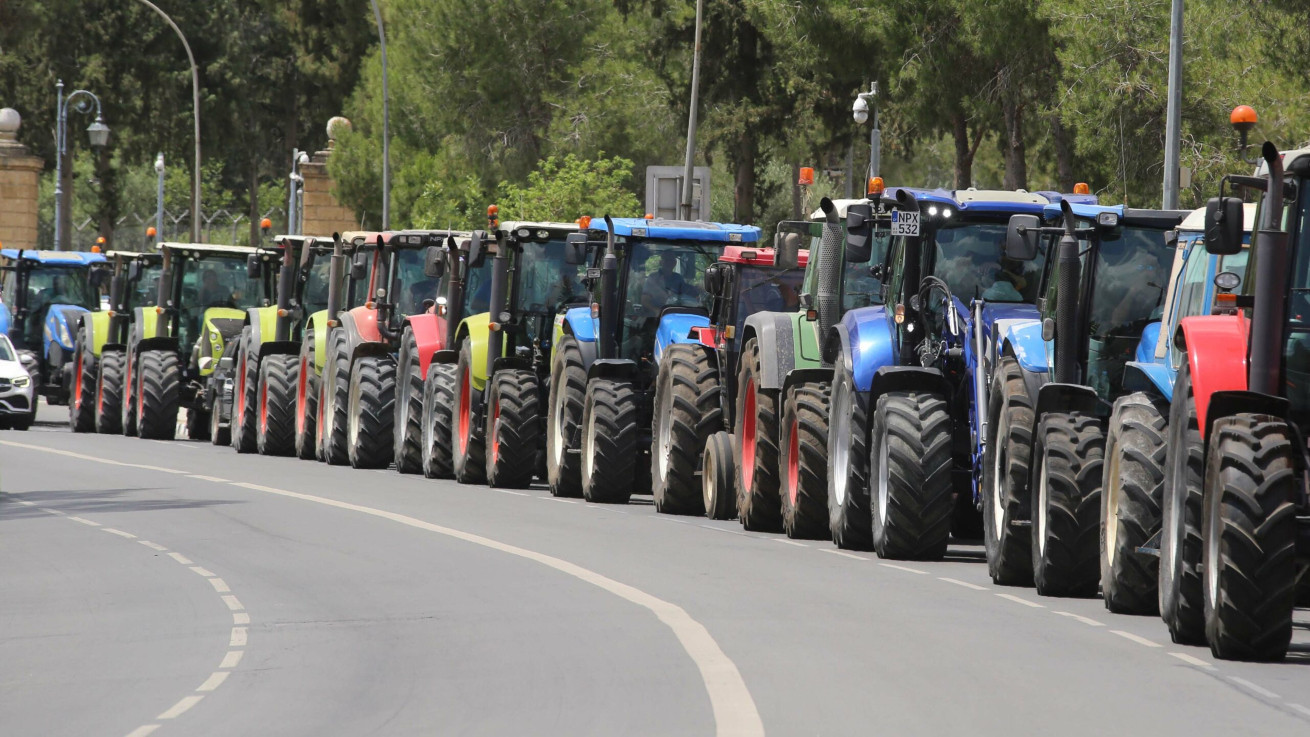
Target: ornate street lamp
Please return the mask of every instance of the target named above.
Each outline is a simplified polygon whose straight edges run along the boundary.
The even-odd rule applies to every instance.
[[[100,99],[90,91],[79,89],[64,97],[62,80],[57,80],[57,122],[54,250],[62,250],[64,238],[63,216],[65,207],[63,185],[63,164],[67,151],[67,111],[70,103],[77,99],[74,109],[79,113],[88,113],[91,102],[94,102],[96,115],[94,122],[86,129],[91,146],[97,149],[107,146],[110,130],[103,122]]]

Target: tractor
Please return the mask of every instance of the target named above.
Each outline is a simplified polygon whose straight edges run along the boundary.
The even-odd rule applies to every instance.
[[[1100,579],[1099,552],[1102,467],[1107,424],[1114,401],[1124,394],[1124,366],[1132,359],[1145,327],[1160,318],[1173,257],[1173,244],[1165,236],[1180,223],[1186,212],[1075,205],[1066,201],[1047,207],[1044,216],[1013,215],[1006,235],[1006,257],[1022,262],[1044,257],[1037,319],[1008,324],[999,340],[989,396],[986,453],[983,468],[984,537],[991,577],[1000,585],[1035,585],[1039,594],[1051,596],[1095,596]]]
[[[712,299],[699,287],[703,275],[728,246],[755,243],[761,232],[754,226],[639,218],[606,219],[603,230],[593,218],[587,231],[595,238],[605,237],[604,249],[596,248],[585,280],[591,295],[591,306],[570,308],[556,319],[547,413],[547,474],[552,494],[559,496],[582,496],[590,502],[626,503],[633,493],[648,493],[653,399],[657,369],[657,335],[687,334],[693,325],[705,325]]]
[[[248,307],[271,305],[276,295],[271,272],[252,276],[248,260],[251,255],[276,257],[276,252],[249,247],[205,244],[162,243],[157,247],[164,259],[154,306],[135,306],[127,344],[123,432],[149,439],[174,439],[179,410],[186,409],[185,431],[189,439],[208,439],[213,429],[213,410],[225,391],[226,371],[218,371],[228,347],[241,333]]]
[[[0,287],[0,299],[6,309],[0,309],[0,332],[7,334],[18,353],[18,359],[29,373],[34,387],[34,397],[44,396],[49,404],[63,404],[69,401],[74,378],[75,336],[78,320],[83,314],[101,309],[99,287],[107,272],[101,265],[107,264],[104,255],[99,253],[11,249],[0,249],[0,272],[4,273]]]
[[[494,258],[490,259],[489,279],[482,278],[485,301],[470,291],[469,315],[452,328],[451,350],[442,357],[456,359],[453,375],[440,375],[432,396],[450,397],[452,402],[450,452],[454,476],[463,483],[488,483],[494,487],[525,488],[537,476],[544,477],[545,405],[557,317],[570,308],[590,303],[584,283],[582,235],[576,223],[515,221],[492,226],[491,232],[474,232],[472,253],[484,251],[484,239],[494,242]]]
[[[1146,325],[1132,360],[1124,365],[1124,395],[1115,400],[1108,425],[1101,499],[1101,528],[1100,563],[1102,596],[1108,611],[1129,614],[1154,614],[1158,612],[1158,546],[1151,541],[1158,539],[1163,501],[1168,413],[1178,372],[1185,357],[1172,340],[1182,318],[1235,310],[1238,296],[1235,292],[1246,269],[1248,250],[1225,256],[1207,255],[1204,246],[1204,207],[1189,214],[1168,239],[1176,241],[1175,255],[1160,320]],[[1244,230],[1248,237],[1254,221],[1255,204],[1246,204]]]
[[[126,348],[134,307],[153,301],[162,269],[162,255],[154,252],[110,251],[105,254],[110,277],[108,309],[82,313],[79,317],[75,339],[73,374],[69,403],[69,425],[73,432],[121,433]]]
[[[704,273],[704,290],[711,300],[708,317],[692,315],[682,320],[662,322],[656,336],[655,355],[658,368],[655,386],[651,457],[652,495],[657,512],[675,514],[705,514],[716,519],[728,519],[736,512],[730,435],[738,387],[736,378],[741,355],[740,335],[748,317],[760,311],[788,312],[797,308],[808,251],[799,250],[800,234],[780,233],[775,239],[779,249],[731,244]],[[705,453],[713,453],[712,459],[703,460]]]

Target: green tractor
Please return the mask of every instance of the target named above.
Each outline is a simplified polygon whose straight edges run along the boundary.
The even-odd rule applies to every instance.
[[[127,377],[124,407],[124,433],[152,439],[174,439],[179,410],[186,409],[186,435],[191,439],[207,439],[211,434],[214,402],[222,395],[224,375],[217,370],[229,343],[240,335],[248,308],[272,304],[275,290],[271,272],[251,273],[250,256],[276,255],[276,251],[247,247],[204,244],[162,243],[163,268],[155,306],[136,307],[127,347]]]
[[[109,278],[109,309],[83,313],[78,321],[75,339],[73,374],[69,405],[69,424],[72,432],[122,433],[122,404],[126,363],[126,349],[135,307],[149,303],[157,293],[163,260],[162,255],[156,252],[110,251],[106,255]]]

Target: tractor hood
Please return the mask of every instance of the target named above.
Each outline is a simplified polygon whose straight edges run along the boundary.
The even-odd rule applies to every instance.
[[[76,333],[76,326],[80,316],[89,312],[86,308],[74,305],[56,304],[50,306],[46,314],[43,325],[43,342],[48,356],[50,343],[55,342],[63,349],[71,352],[74,348],[74,337]]]

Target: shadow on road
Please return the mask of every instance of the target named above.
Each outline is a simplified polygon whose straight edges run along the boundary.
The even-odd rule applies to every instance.
[[[0,521],[47,515],[35,507],[15,504],[13,500],[23,500],[71,514],[78,515],[106,512],[144,512],[202,508],[241,503],[237,500],[192,498],[160,499],[139,499],[128,496],[136,492],[158,491],[158,487],[131,487],[133,488],[100,489],[45,490],[20,492],[4,492],[0,497]]]

